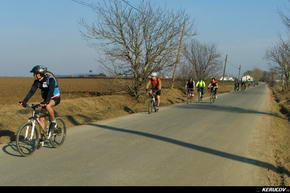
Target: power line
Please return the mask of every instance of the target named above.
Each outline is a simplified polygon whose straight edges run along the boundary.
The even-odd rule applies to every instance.
[[[83,1],[77,0],[71,0],[74,2],[84,6],[88,6],[88,7],[92,4],[87,3]]]
[[[129,2],[126,0],[120,0],[123,2],[128,5],[132,8],[138,11],[139,12],[141,12],[139,9],[134,6]]]
[[[91,4],[85,2],[80,0],[72,0],[73,2],[86,6],[91,6]],[[129,1],[125,0],[121,0],[121,1],[129,6],[134,9],[138,11],[139,12],[141,12],[139,9],[132,5]]]

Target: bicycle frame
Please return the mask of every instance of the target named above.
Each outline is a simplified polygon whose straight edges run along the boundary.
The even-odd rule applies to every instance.
[[[40,123],[39,117],[43,117],[41,116],[37,116],[41,114],[41,112],[37,113],[35,108],[31,107],[33,110],[32,112],[32,116],[28,119],[28,123],[31,123],[32,124],[31,135],[29,140],[32,140],[34,136],[35,130],[36,129],[37,129],[36,125],[40,126],[39,127],[39,134],[41,134],[40,130],[41,132],[41,130],[45,130]],[[25,133],[25,138],[29,137],[28,136],[28,134],[29,130],[27,129]],[[45,116],[47,116],[46,114]]]
[[[157,97],[156,92],[151,92],[153,93],[149,93],[150,100],[148,104],[148,113],[150,114],[154,108],[155,113],[156,112],[159,110],[156,108],[157,104],[157,99],[158,101]]]
[[[155,93],[151,93],[153,94],[150,94],[151,100],[153,102],[154,106],[156,106],[157,98],[156,94]]]

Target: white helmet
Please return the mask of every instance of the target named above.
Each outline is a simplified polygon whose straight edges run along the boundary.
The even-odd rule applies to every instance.
[[[158,73],[157,75],[157,72],[154,72],[150,75],[153,77],[157,77]]]

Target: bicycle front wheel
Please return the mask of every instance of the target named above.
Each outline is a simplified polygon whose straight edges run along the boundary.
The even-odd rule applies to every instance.
[[[54,131],[54,132],[51,137],[50,140],[49,140],[52,147],[56,148],[62,145],[64,142],[66,135],[66,127],[65,123],[62,119],[58,117],[57,119],[56,117],[57,127]]]
[[[213,102],[213,94],[211,94],[210,99],[210,104],[214,103]]]
[[[18,131],[16,137],[16,143],[18,150],[21,155],[25,157],[32,154],[36,149],[39,142],[39,137],[38,133],[37,128],[33,128],[32,123],[25,123]]]
[[[152,113],[154,104],[153,100],[150,100],[148,103],[148,114]]]

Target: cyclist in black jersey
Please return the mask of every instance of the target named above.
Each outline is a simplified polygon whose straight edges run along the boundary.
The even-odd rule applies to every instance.
[[[47,68],[40,65],[35,65],[30,72],[34,74],[35,81],[34,81],[32,86],[30,90],[24,99],[19,103],[24,107],[26,107],[26,105],[29,100],[34,94],[38,88],[41,89],[41,95],[43,99],[41,103],[42,108],[48,112],[50,119],[51,123],[49,127],[49,129],[53,134],[53,131],[56,127],[55,113],[54,112],[53,107],[59,104],[60,102],[60,92],[57,81],[53,75],[48,73]],[[40,123],[43,128],[45,127],[45,117],[40,117]]]
[[[189,95],[192,96],[194,95],[193,92],[195,89],[195,82],[192,78],[190,79],[186,82],[185,87],[187,90],[187,94],[191,94]]]

